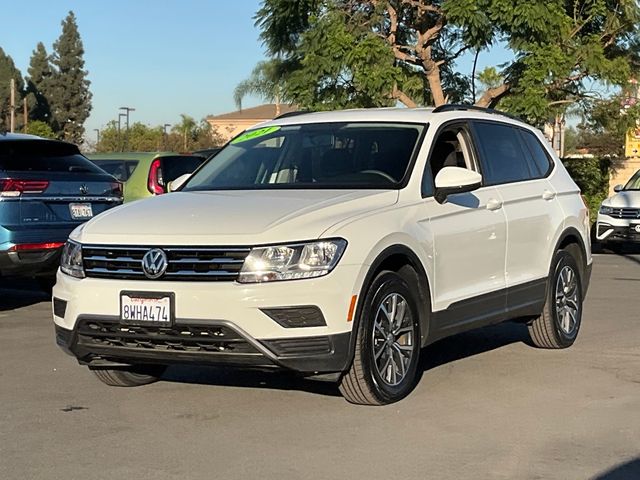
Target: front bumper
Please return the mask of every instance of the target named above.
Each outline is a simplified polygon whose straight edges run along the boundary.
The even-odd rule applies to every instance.
[[[640,243],[640,219],[636,220],[622,219],[613,218],[599,213],[596,228],[596,237],[599,242],[627,242]]]
[[[94,278],[76,279],[59,272],[53,292],[53,306],[57,343],[83,363],[91,365],[110,364],[159,363],[166,364],[180,363],[258,367],[280,367],[307,373],[326,373],[346,370],[350,356],[352,322],[347,319],[352,296],[359,292],[361,266],[352,265],[337,266],[329,275],[321,278],[257,284],[241,284],[234,282],[204,282],[98,279]],[[172,292],[174,299],[175,320],[172,331],[142,331],[137,327],[120,324],[120,294],[124,291],[147,292]],[[309,326],[291,327],[281,318],[269,314],[271,309],[316,306],[322,314],[322,325],[309,321]]]
[[[260,368],[282,368],[310,374],[344,371],[347,365],[350,340],[350,332],[334,335],[258,341],[229,322],[219,321],[206,322],[180,321],[171,328],[153,329],[120,325],[117,318],[82,317],[75,330],[67,330],[55,324],[56,342],[66,353],[76,357],[81,364],[97,367],[149,364],[182,364]]]

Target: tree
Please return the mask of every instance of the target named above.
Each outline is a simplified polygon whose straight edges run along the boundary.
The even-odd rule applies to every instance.
[[[503,106],[534,121],[544,120],[558,109],[590,95],[589,83],[622,84],[627,78],[638,35],[639,6],[635,0],[550,0],[545,2],[490,0],[375,0],[356,2],[349,0],[264,0],[255,18],[268,54],[288,67],[281,70],[285,96],[304,107],[322,105],[334,108],[354,105],[373,106],[399,101],[410,107],[425,104],[438,105],[454,101],[472,101],[472,79],[468,73],[459,71],[456,62],[464,53],[478,53],[498,41],[503,41],[514,57],[504,65],[496,66],[493,85],[487,86],[476,101],[479,106]]]
[[[0,130],[10,130],[10,82],[13,78],[15,82],[15,105],[16,109],[15,122],[15,130],[19,130],[22,125],[22,115],[19,115],[23,94],[24,84],[21,72],[16,67],[12,58],[8,55],[0,47]]]
[[[84,68],[84,50],[77,26],[76,18],[72,11],[62,23],[62,33],[54,44],[54,52],[52,58],[52,62],[55,68],[55,72],[52,78],[52,93],[49,99],[53,119],[52,126],[57,135],[61,138],[76,143],[81,143],[84,132],[84,122],[88,117],[91,110],[91,94],[89,90],[90,83],[87,79],[87,72]]]
[[[182,114],[182,123],[175,126],[173,130],[165,136],[162,126],[151,127],[138,122],[134,123],[129,130],[129,143],[128,150],[133,152],[166,151],[187,151],[208,148],[222,144],[221,138],[212,132],[209,124],[204,119],[197,123],[193,118]],[[117,152],[123,149],[125,132],[121,131],[119,136],[117,121],[111,121],[101,131],[99,143],[95,147],[97,152]],[[185,148],[185,131],[188,145]]]
[[[55,134],[51,128],[48,124],[42,121],[38,120],[34,120],[29,122],[27,126],[26,133],[39,136],[45,138],[52,139],[56,138]]]
[[[274,59],[272,60],[259,62],[253,70],[249,78],[239,83],[234,90],[234,100],[238,109],[242,110],[242,100],[248,95],[257,95],[263,98],[263,100],[276,103],[276,115],[279,115],[279,106],[282,99],[281,88],[279,84],[280,80],[280,65],[278,61]]]
[[[29,107],[29,119],[33,121],[37,120],[48,123],[51,123],[51,112],[49,104],[49,99],[52,95],[52,82],[54,73],[50,63],[50,59],[42,42],[38,42],[36,49],[33,52],[28,70],[29,75],[26,79],[26,90]]]

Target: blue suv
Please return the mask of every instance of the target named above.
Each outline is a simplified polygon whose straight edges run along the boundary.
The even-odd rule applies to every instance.
[[[96,215],[112,207],[122,203],[122,185],[114,178],[86,159],[75,145],[29,135],[0,133],[0,276],[27,276],[51,279],[55,275],[63,245],[74,228]]]

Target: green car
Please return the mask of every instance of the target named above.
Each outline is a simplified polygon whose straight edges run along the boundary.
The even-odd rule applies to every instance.
[[[155,195],[167,193],[167,186],[169,182],[186,173],[191,173],[203,163],[206,158],[200,155],[171,153],[172,152],[125,152],[123,153],[111,153],[91,154],[86,157],[102,169],[112,175],[123,183],[125,203]]]

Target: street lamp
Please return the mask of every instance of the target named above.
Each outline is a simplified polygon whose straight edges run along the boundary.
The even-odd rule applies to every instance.
[[[123,152],[123,144],[121,141],[121,121],[122,117],[126,117],[127,115],[123,113],[119,113],[118,122],[118,146],[121,152],[122,150]]]
[[[127,113],[120,115],[125,115],[126,117],[126,143],[128,148],[129,140],[129,118],[130,112],[135,111],[135,108],[124,106],[126,107],[120,107],[119,110],[123,110]]]
[[[165,152],[167,148],[166,144],[167,132],[167,127],[171,126],[171,124],[165,123],[163,126],[163,150],[165,150]]]

